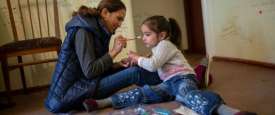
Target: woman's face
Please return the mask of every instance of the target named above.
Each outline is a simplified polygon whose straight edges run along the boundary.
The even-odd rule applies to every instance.
[[[147,47],[152,47],[156,46],[161,39],[160,38],[157,33],[151,30],[150,29],[147,25],[143,24],[141,27],[141,32],[142,30],[143,35],[142,39],[144,43],[146,46]]]
[[[107,28],[111,33],[115,32],[116,29],[119,28],[124,20],[126,14],[126,10],[124,9],[119,10],[114,12],[110,12],[106,9],[105,9],[101,12],[103,12],[102,15],[104,21]]]

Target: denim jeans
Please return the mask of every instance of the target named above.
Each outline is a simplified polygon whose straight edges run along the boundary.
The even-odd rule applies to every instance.
[[[144,86],[145,84],[152,85],[160,84],[162,81],[159,77],[157,72],[150,72],[139,67],[135,66],[133,67],[127,68],[121,71],[117,72],[113,74],[108,75],[100,80],[97,86],[96,92],[93,98],[98,99],[100,99],[108,97],[115,93],[117,91],[121,89],[134,84],[140,86]]]
[[[195,81],[195,77],[192,73],[188,75],[181,75],[175,76],[172,78],[158,85],[153,86],[145,85],[146,86],[136,88],[126,92],[116,94],[111,97],[112,99],[112,104],[114,108],[122,108],[133,105],[143,103],[147,104],[150,103],[158,103],[167,101],[171,101],[175,99],[177,101],[201,115],[212,115],[213,111],[223,102],[219,95],[215,94],[214,92],[208,91],[202,91],[198,89],[196,79]]]

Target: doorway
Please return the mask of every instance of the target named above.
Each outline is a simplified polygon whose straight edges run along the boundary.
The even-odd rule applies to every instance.
[[[193,53],[205,55],[206,53],[205,39],[204,35],[203,18],[201,3],[201,0],[184,0],[184,6],[186,21],[187,35],[188,45],[188,49],[184,52],[189,53]]]

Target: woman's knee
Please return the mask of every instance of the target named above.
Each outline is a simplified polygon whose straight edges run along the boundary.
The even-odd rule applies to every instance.
[[[64,113],[69,111],[69,110],[66,106],[66,105],[56,101],[52,100],[50,101],[49,101],[45,103],[45,108],[46,106],[47,110],[53,113]]]
[[[150,72],[144,69],[137,66],[132,66],[134,67],[130,67],[123,71],[124,73],[122,74],[127,74],[128,78],[129,76],[131,80],[133,80],[134,83],[139,86],[144,86],[145,84],[154,85],[161,83],[162,81],[159,77],[157,73],[158,72]]]
[[[132,72],[137,73],[141,72],[141,68],[137,66],[134,66],[130,67],[126,69],[125,70],[129,72]]]

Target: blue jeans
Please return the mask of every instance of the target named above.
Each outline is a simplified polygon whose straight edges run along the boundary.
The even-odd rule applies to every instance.
[[[172,78],[158,85],[153,86],[145,85],[146,86],[136,88],[126,92],[116,94],[111,97],[112,99],[112,104],[114,108],[122,108],[133,105],[141,103],[149,104],[150,103],[158,103],[162,102],[175,100],[179,102],[185,106],[195,111],[201,115],[212,115],[213,111],[223,102],[219,95],[213,92],[207,91],[202,91],[198,89],[196,79],[195,81],[195,77],[192,73],[188,75],[179,75]]]
[[[134,84],[140,86],[144,86],[145,84],[152,85],[160,84],[162,81],[159,77],[157,72],[150,72],[139,67],[135,66],[133,67],[127,68],[121,71],[109,75],[105,77],[100,80],[97,86],[96,92],[92,98],[96,99],[100,99],[105,98],[110,96],[119,90],[126,87]]]

